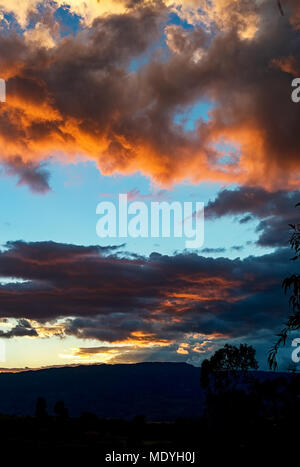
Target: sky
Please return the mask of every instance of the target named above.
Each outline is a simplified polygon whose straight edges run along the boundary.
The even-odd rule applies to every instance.
[[[2,370],[91,363],[133,363],[143,361],[163,361],[186,362],[196,365],[225,343],[247,343],[255,346],[261,369],[267,368],[267,353],[288,315],[288,299],[280,288],[283,278],[297,271],[297,264],[290,262],[289,225],[298,221],[300,161],[299,105],[291,100],[291,81],[300,75],[299,35],[300,9],[298,0],[282,0],[283,17],[275,0],[100,0],[44,0],[0,0],[0,77],[6,81],[6,102],[0,102],[0,226],[0,346],[6,353],[0,364]],[[108,201],[117,204],[119,194],[127,194],[128,201],[157,202],[204,202],[204,244],[196,249],[187,249],[183,238],[99,238],[96,231],[98,203]],[[280,368],[285,369],[291,361],[290,340],[279,356]]]

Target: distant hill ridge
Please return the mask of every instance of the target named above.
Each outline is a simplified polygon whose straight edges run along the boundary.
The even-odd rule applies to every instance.
[[[4,414],[27,415],[34,415],[37,397],[44,397],[47,402],[48,413],[52,416],[54,404],[58,400],[63,400],[69,411],[70,416],[79,416],[84,412],[92,412],[100,417],[128,419],[142,414],[153,420],[171,420],[176,418],[202,415],[204,398],[200,385],[200,369],[185,363],[172,363],[146,362],[135,364],[117,364],[113,365],[105,364],[76,366],[44,369],[17,373],[0,373],[0,413]],[[275,374],[266,372],[254,372],[261,379],[274,378]]]

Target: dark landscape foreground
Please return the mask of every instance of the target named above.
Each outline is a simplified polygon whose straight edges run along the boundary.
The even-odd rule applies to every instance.
[[[6,373],[0,374],[0,413],[16,415],[32,415],[35,410],[36,401],[38,397],[46,398],[48,414],[53,414],[53,408],[56,400],[63,400],[70,416],[75,417],[79,416],[84,412],[92,412],[99,417],[106,418],[113,418],[130,419],[139,414],[145,414],[148,419],[159,421],[173,420],[179,417],[190,417],[202,415],[204,401],[200,386],[199,369],[184,363],[141,363],[129,365],[101,365],[55,368],[17,373]]]
[[[33,458],[38,459],[40,455],[62,459],[64,455],[70,459],[83,460],[85,464],[96,460],[96,465],[110,465],[104,460],[108,453],[136,453],[145,454],[146,460],[140,459],[138,465],[148,465],[149,453],[158,451],[169,452],[194,451],[196,456],[196,464],[201,465],[204,459],[223,461],[227,459],[242,461],[251,459],[255,462],[263,457],[270,461],[283,455],[288,463],[293,452],[299,445],[299,422],[300,416],[299,375],[251,372],[248,388],[239,384],[227,390],[207,393],[200,387],[200,369],[185,364],[157,363],[143,363],[135,365],[106,365],[52,369],[14,374],[0,374],[0,433],[1,447],[18,457],[34,453]],[[156,463],[166,465],[173,462],[165,461]]]

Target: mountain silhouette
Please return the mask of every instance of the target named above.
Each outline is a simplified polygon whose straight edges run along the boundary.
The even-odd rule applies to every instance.
[[[102,418],[109,418],[130,419],[138,415],[144,415],[149,420],[165,421],[180,418],[198,417],[203,415],[205,400],[204,393],[200,385],[200,368],[184,363],[172,363],[147,362],[134,364],[104,364],[54,368],[28,371],[17,373],[0,373],[0,414],[15,415],[31,415],[35,414],[37,399],[42,398],[46,400],[48,414],[54,415],[54,407],[57,401],[62,401],[71,417],[76,417],[86,412],[90,412]],[[273,380],[284,374],[270,372],[252,371],[252,376],[261,381]]]
[[[92,412],[100,417],[129,419],[137,415],[142,414],[153,420],[164,420],[201,415],[203,404],[203,399],[200,387],[199,369],[184,363],[140,363],[136,364],[118,364],[112,365],[106,364],[71,367],[52,368],[18,373],[0,373],[0,413],[19,415],[33,415],[37,399],[41,397],[46,400],[49,413],[52,414],[53,408],[57,400],[62,400],[69,411],[70,416],[79,416],[84,412]]]

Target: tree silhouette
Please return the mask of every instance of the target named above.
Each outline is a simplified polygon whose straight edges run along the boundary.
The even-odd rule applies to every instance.
[[[233,345],[226,344],[224,347],[216,351],[210,360],[210,364],[214,371],[247,371],[252,368],[257,370],[258,366],[255,356],[256,351],[253,347],[246,344],[242,344],[238,347]]]
[[[231,426],[239,426],[249,420],[255,411],[253,409],[253,398],[248,395],[246,389],[253,380],[249,376],[249,369],[258,369],[258,364],[255,357],[256,352],[254,348],[245,344],[238,346],[227,344],[215,352],[210,359],[203,360],[201,368],[201,385],[204,390],[206,401],[205,407],[206,415],[211,423],[221,426],[225,423],[227,429]]]
[[[282,281],[282,286],[286,295],[290,291],[289,306],[291,313],[285,325],[285,326],[277,336],[279,337],[274,346],[270,349],[268,357],[268,362],[271,369],[275,370],[278,368],[277,355],[279,349],[281,345],[285,345],[289,332],[300,328],[300,274],[293,274]],[[291,261],[297,261],[300,257],[300,224],[289,224],[292,230],[291,236],[289,242],[291,247],[295,254],[291,259]],[[296,203],[296,207],[300,207],[300,203]]]
[[[207,359],[202,362],[201,371],[201,377],[200,381],[203,388],[207,390],[208,392],[212,390],[217,393],[227,391],[230,386],[234,386],[234,380],[237,375],[241,378],[245,378],[245,376],[250,369],[254,370],[258,369],[258,363],[255,357],[256,352],[254,348],[246,344],[240,344],[240,347],[228,344],[227,344],[222,348],[217,350],[210,359]]]
[[[37,418],[41,419],[47,417],[46,402],[46,400],[42,397],[38,397],[36,404],[35,415]]]

